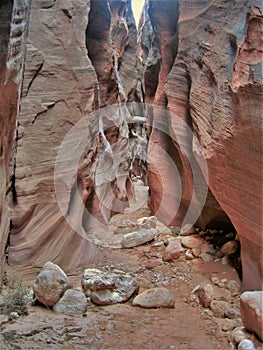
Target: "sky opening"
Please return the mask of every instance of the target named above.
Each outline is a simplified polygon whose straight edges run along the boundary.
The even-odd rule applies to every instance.
[[[139,22],[142,12],[145,1],[145,0],[131,0],[132,8],[133,13],[137,28],[138,28]]]

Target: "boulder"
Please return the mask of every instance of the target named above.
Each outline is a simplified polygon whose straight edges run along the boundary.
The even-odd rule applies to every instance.
[[[42,269],[38,275],[35,282],[33,286],[34,295],[38,301],[47,306],[52,306],[56,304],[66,290],[72,288],[72,283],[63,270],[57,265],[50,262],[44,264]]]
[[[175,304],[175,299],[173,295],[168,289],[162,287],[160,288],[155,288],[149,289],[144,291],[134,298],[133,303],[134,306],[139,306],[145,308],[158,308],[162,307],[167,308],[173,308]]]
[[[68,289],[57,303],[53,306],[53,310],[59,313],[72,314],[83,314],[86,312],[87,308],[87,298],[84,293],[79,290],[69,289]]]
[[[182,238],[182,244],[184,247],[193,249],[194,248],[199,248],[201,246],[202,242],[202,240],[197,236],[186,236]]]
[[[129,233],[125,235],[121,241],[121,246],[124,248],[131,248],[137,246],[142,245],[154,239],[154,238],[159,231],[161,230],[152,228],[151,229],[147,229],[143,228],[141,230]]]
[[[87,297],[91,298],[92,302],[99,305],[110,305],[125,302],[131,298],[131,296],[138,292],[139,288],[139,284],[134,278],[127,274],[123,272],[116,273],[106,272],[96,269],[91,268],[85,270],[82,278],[82,287]]]
[[[238,242],[234,240],[230,241],[229,241],[224,244],[220,249],[221,253],[227,256],[231,255],[236,253],[238,249]]]
[[[184,252],[185,251],[180,242],[180,240],[174,240],[170,242],[163,254],[162,259],[165,262],[174,260],[180,257]]]
[[[241,294],[240,299],[240,309],[242,321],[244,326],[250,331],[255,332],[263,342],[263,291],[254,291],[252,292],[248,291]]]

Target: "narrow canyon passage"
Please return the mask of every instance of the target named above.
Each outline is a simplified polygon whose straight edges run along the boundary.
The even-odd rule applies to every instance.
[[[73,316],[57,312],[54,304],[45,308],[38,299],[30,303],[28,316],[0,317],[4,348],[46,348],[93,349],[219,349],[236,348],[243,339],[252,341],[258,350],[263,336],[255,321],[245,320],[240,306],[241,292],[260,292],[263,286],[262,191],[262,35],[263,31],[262,8],[260,1],[188,0],[16,0],[0,2],[0,194],[1,286],[7,295],[13,273],[32,287],[47,262],[59,266],[72,281],[70,291],[85,294],[86,311]],[[125,302],[114,304],[97,304],[83,285],[83,271],[90,268],[108,275],[117,273],[119,280],[133,278],[139,286]],[[173,307],[141,308],[135,301],[145,291],[160,288],[172,297]],[[105,294],[115,292],[115,284],[107,281]],[[136,4],[143,6],[140,17],[135,17]]]

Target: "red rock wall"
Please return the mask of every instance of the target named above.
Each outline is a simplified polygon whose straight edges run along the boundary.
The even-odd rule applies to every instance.
[[[114,103],[140,99],[141,89],[137,73],[137,32],[131,12],[130,1],[81,1],[48,0],[32,2],[28,24],[28,33],[26,41],[25,65],[17,130],[15,178],[16,203],[12,215],[12,230],[9,238],[8,263],[14,265],[42,266],[48,260],[58,264],[66,270],[71,270],[81,265],[101,259],[101,255],[95,246],[88,241],[84,226],[85,216],[85,203],[90,211],[94,206],[94,177],[98,160],[99,144],[99,113],[91,114],[95,110]],[[78,169],[74,172],[75,160],[80,156]],[[75,129],[75,134],[70,138],[68,133]],[[97,204],[98,216],[102,208]],[[118,185],[116,181],[115,190],[118,196]]]
[[[262,107],[261,62],[262,15],[259,2],[212,0],[195,1],[185,0],[172,1],[148,0],[141,24],[141,58],[137,57],[137,33],[128,0],[74,1],[47,0],[32,2],[29,19],[27,19],[29,2],[25,2],[25,9],[14,14],[15,33],[7,52],[7,35],[11,9],[9,2],[1,2],[1,15],[5,13],[0,35],[6,35],[1,50],[1,102],[1,141],[0,156],[1,188],[0,197],[2,264],[11,220],[12,227],[9,239],[8,263],[41,266],[49,259],[68,270],[100,258],[99,252],[84,236],[82,218],[85,204],[97,207],[92,197],[94,175],[98,158],[99,138],[92,138],[93,132],[98,132],[98,115],[89,114],[96,109],[120,102],[144,100],[154,106],[147,111],[156,125],[152,128],[148,152],[148,177],[151,194],[149,206],[167,224],[180,226],[189,217],[197,217],[199,224],[205,226],[211,219],[226,220],[230,219],[240,236],[244,289],[260,289],[263,275],[261,202],[262,128],[261,111]],[[86,115],[90,116],[75,138],[62,142],[68,131]],[[72,175],[73,163],[71,156],[78,152],[86,135],[91,142],[83,148],[78,171]],[[206,180],[209,187],[208,197],[203,210],[200,197],[207,188],[195,187],[192,179],[197,177],[202,181]],[[196,145],[195,136],[200,144],[208,171],[207,180]],[[140,58],[144,66],[144,92],[140,83]],[[56,161],[62,143],[65,147],[63,157]],[[168,162],[162,155],[161,149],[170,157]],[[54,180],[56,165],[61,170]],[[16,106],[21,96],[18,115]],[[58,205],[58,198],[62,198],[61,208]],[[12,146],[15,132],[14,155]],[[27,44],[23,55],[23,42]],[[170,161],[176,165],[176,173]],[[19,3],[14,2],[15,11]],[[24,65],[23,80],[21,73]],[[182,193],[178,191],[180,184]]]
[[[22,70],[23,62],[24,36],[26,31],[26,27],[28,11],[28,2],[23,4],[15,2],[14,9],[11,1],[3,1],[0,5],[0,180],[0,243],[1,249],[0,254],[1,258],[0,267],[0,289],[2,285],[2,279],[6,255],[6,249],[10,227],[10,222],[12,210],[15,203],[14,181],[15,182],[14,171],[15,159],[14,161],[15,145],[14,141],[15,139],[16,120],[19,100],[20,82],[19,78]]]
[[[21,103],[18,117],[15,183],[17,202],[13,210],[8,259],[10,265],[22,264],[32,266],[42,266],[48,259],[68,270],[90,261],[95,261],[100,258],[99,252],[84,236],[81,225],[81,219],[84,208],[82,201],[75,200],[79,195],[84,202],[88,194],[92,173],[92,160],[96,159],[97,147],[96,140],[83,151],[79,173],[71,174],[72,164],[72,151],[77,155],[83,135],[90,135],[91,130],[98,130],[97,121],[89,119],[74,140],[68,141],[63,159],[55,160],[63,140],[69,130],[87,114],[93,111],[98,104],[97,87],[97,78],[93,67],[88,57],[85,42],[85,33],[88,23],[89,1],[51,1],[33,1],[31,6],[26,44],[25,65]],[[58,186],[55,190],[54,172],[57,165],[61,170],[57,178]],[[59,195],[63,198],[62,212],[57,204]],[[79,191],[73,185],[78,181]],[[78,228],[81,234],[75,232],[74,227]]]
[[[188,139],[186,149],[199,161],[198,153],[192,137],[197,136],[208,167],[208,177],[207,182],[213,195],[223,210],[227,214],[240,236],[243,273],[243,289],[261,289],[263,280],[262,229],[262,94],[261,76],[262,66],[262,15],[259,2],[255,1],[250,4],[246,1],[228,2],[220,0],[196,2],[184,0],[179,0],[178,41],[178,50],[172,69],[168,75],[170,64],[166,63],[161,53],[166,37],[160,35],[166,32],[160,28],[159,43],[162,62],[159,71],[165,72],[166,78],[164,98],[160,98],[157,85],[154,101],[155,104],[167,105],[170,114],[167,118],[171,132],[182,134],[178,125],[178,117],[186,122],[193,132]],[[192,173],[181,149],[173,142],[173,154],[177,153],[177,164],[183,185],[182,199],[176,216],[172,223],[180,224],[192,198]],[[155,182],[156,173],[150,169],[151,207],[156,212],[162,193],[162,185]],[[158,142],[165,145],[168,141],[163,135],[156,136],[153,132],[153,144],[149,146],[149,154],[154,156],[154,148]],[[155,36],[158,36],[158,25],[166,20],[157,18],[151,18]],[[165,15],[162,11],[163,1],[153,1],[159,16]],[[169,166],[164,166],[163,173],[170,174]],[[204,223],[208,220],[204,211],[201,218]],[[159,83],[162,87],[164,78],[159,75]],[[171,199],[166,211],[173,208]],[[167,15],[167,23],[172,16],[171,11]],[[211,210],[208,200],[206,209]],[[185,211],[180,210],[185,202]],[[170,184],[171,189],[176,185]]]

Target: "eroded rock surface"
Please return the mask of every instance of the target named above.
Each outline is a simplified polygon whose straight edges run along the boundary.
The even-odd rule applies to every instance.
[[[5,2],[1,3],[0,16],[0,180],[0,244],[1,248],[0,253],[0,290],[2,286],[2,280],[6,255],[6,246],[10,230],[11,210],[16,201],[15,190],[15,177],[14,173],[15,159],[15,134],[17,111],[20,98],[20,89],[22,82],[20,78],[22,73],[22,65],[24,53],[30,1],[19,2],[18,0],[13,2]]]
[[[134,306],[139,306],[145,308],[157,308],[161,307],[168,308],[173,308],[175,304],[175,299],[173,295],[168,289],[164,288],[153,288],[144,291],[134,298],[133,303]]]
[[[254,291],[252,292],[245,292],[241,294],[240,301],[240,309],[241,313],[242,321],[244,325],[247,329],[256,333],[263,342],[263,291]]]
[[[34,295],[38,301],[47,306],[52,306],[56,304],[59,300],[66,290],[72,288],[72,284],[70,280],[61,268],[52,262],[48,262],[44,264],[44,265],[40,273],[39,273],[33,286]]]
[[[86,313],[88,301],[87,303],[87,298],[84,293],[79,290],[70,289],[69,288],[54,306],[53,305],[53,310],[59,313],[70,314],[83,314]]]
[[[176,34],[176,20],[178,13],[175,2],[149,0],[147,4],[145,25],[142,29],[147,39],[142,40],[145,60],[145,86],[147,87],[148,72],[155,66],[159,75],[154,88],[145,89],[147,98],[156,105],[167,106],[169,113],[161,112],[157,108],[153,109],[154,127],[163,130],[163,119],[168,122],[168,136],[159,131],[153,130],[150,139],[148,154],[149,185],[151,192],[150,207],[155,215],[160,215],[160,220],[169,221],[178,226],[184,222],[186,216],[193,218],[198,214],[194,211],[201,204],[202,186],[195,187],[193,180],[201,180],[207,165],[209,175],[206,180],[209,187],[208,195],[203,211],[199,208],[199,224],[204,227],[214,220],[229,224],[229,218],[240,236],[243,271],[243,289],[261,289],[263,277],[261,201],[261,189],[262,139],[261,113],[262,107],[262,85],[260,69],[261,61],[262,13],[260,1],[240,1],[232,4],[230,12],[229,4],[220,0],[199,2],[179,1],[178,33]],[[179,175],[178,182],[170,175],[173,166],[168,160],[170,156],[176,165]],[[168,154],[167,160],[157,154],[160,147]],[[173,188],[182,188],[181,196],[171,192]],[[178,35],[178,43],[170,40]],[[166,5],[170,10],[162,11]],[[205,164],[200,161],[204,155]],[[151,56],[155,49],[158,54]]]
[[[154,237],[161,231],[157,228],[155,228],[147,229],[144,228],[137,231],[132,232],[124,235],[121,241],[121,244],[123,248],[129,248],[144,244],[154,239]]]
[[[109,305],[113,304],[126,302],[133,295],[138,292],[139,287],[139,283],[132,277],[127,274],[123,273],[118,273],[104,272],[100,270],[96,269],[85,269],[82,279],[82,287],[85,292],[86,296],[90,297],[92,301],[96,304],[101,305]]]

